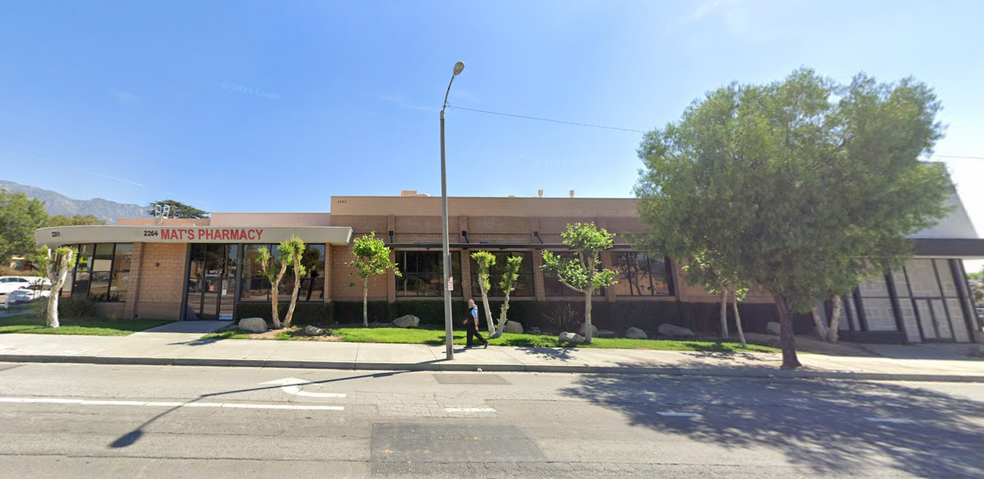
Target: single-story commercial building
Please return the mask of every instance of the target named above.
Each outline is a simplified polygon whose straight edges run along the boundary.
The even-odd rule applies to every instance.
[[[128,318],[223,319],[269,315],[270,286],[257,265],[258,249],[297,235],[309,245],[303,261],[308,272],[301,280],[298,315],[316,321],[361,322],[362,287],[350,266],[352,238],[373,232],[390,246],[402,276],[384,274],[369,281],[372,319],[386,322],[401,314],[417,314],[424,322],[443,323],[441,251],[441,199],[406,190],[401,196],[332,196],[330,213],[214,213],[207,219],[120,218],[115,225],[42,228],[36,232],[37,244],[78,246],[81,255],[62,295],[89,295],[98,301],[100,313]],[[581,321],[583,298],[540,271],[542,250],[565,252],[561,234],[571,222],[592,222],[618,235],[615,248],[602,254],[603,266],[619,270],[618,285],[598,292],[593,315],[599,328],[619,331],[631,325],[652,331],[664,321],[715,334],[717,297],[681,280],[681,266],[666,258],[651,258],[634,251],[621,234],[642,232],[634,199],[573,198],[515,197],[500,198],[456,197],[448,199],[455,302],[480,296],[470,253],[487,249],[499,256],[518,255],[524,258],[517,288],[511,297],[511,318],[530,326],[561,329]],[[961,258],[984,258],[984,240],[978,238],[958,197],[953,197],[954,212],[935,227],[914,237],[916,256],[901,270],[862,284],[846,302],[841,325],[843,336],[863,340],[907,342],[940,341],[971,342],[982,329],[972,306]],[[741,307],[746,330],[762,331],[777,316],[771,295],[755,288]],[[294,286],[289,272],[280,288],[287,299]],[[797,332],[810,332],[810,321],[802,317],[796,323]],[[501,300],[501,292],[493,285],[493,301]]]

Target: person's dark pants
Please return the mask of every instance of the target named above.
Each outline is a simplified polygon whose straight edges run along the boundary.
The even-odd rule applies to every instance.
[[[486,344],[487,342],[480,333],[474,326],[469,325],[467,328],[466,346],[470,347],[474,346],[472,338],[476,336],[482,345]]]

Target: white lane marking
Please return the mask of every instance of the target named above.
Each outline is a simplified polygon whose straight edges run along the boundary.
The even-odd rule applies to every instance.
[[[679,412],[669,411],[661,411],[656,414],[667,417],[686,417],[697,418],[702,416],[696,413]]]
[[[37,404],[55,404],[115,406],[158,407],[207,408],[271,409],[278,410],[310,410],[341,411],[345,408],[341,406],[320,406],[272,404],[226,403],[202,402],[191,402],[187,403],[175,402],[150,402],[117,400],[94,400],[59,398],[12,398],[0,397],[0,403]]]
[[[312,382],[306,380],[295,378],[285,378],[282,379],[260,383],[260,385],[281,385],[281,389],[288,394],[305,397],[332,398],[345,398],[347,394],[341,393],[317,393],[302,391],[300,387],[301,384],[308,384]]]
[[[902,418],[888,418],[870,417],[865,419],[871,422],[884,423],[907,424],[916,422],[915,420]]]
[[[496,412],[494,408],[445,408],[445,412],[452,413],[494,413]]]

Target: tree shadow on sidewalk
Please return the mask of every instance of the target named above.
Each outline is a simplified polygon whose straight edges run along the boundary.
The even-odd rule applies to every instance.
[[[792,464],[807,466],[819,472],[852,472],[869,466],[888,467],[922,477],[947,478],[984,478],[984,403],[902,384],[847,381],[701,378],[642,378],[632,375],[588,375],[563,393],[623,413],[633,425],[650,428],[661,433],[682,435],[692,440],[732,448],[764,447],[782,452]],[[699,413],[699,418],[669,417],[658,414],[667,411]]]

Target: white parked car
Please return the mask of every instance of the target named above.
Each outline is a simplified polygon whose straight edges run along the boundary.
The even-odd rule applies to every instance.
[[[50,287],[44,286],[39,289],[36,287],[26,286],[9,294],[7,301],[9,303],[15,303],[30,302],[40,298],[45,298],[50,296]]]
[[[50,287],[51,283],[47,278],[24,276],[5,276],[0,278],[0,295],[7,295],[23,287],[28,287],[40,284],[46,286]]]

